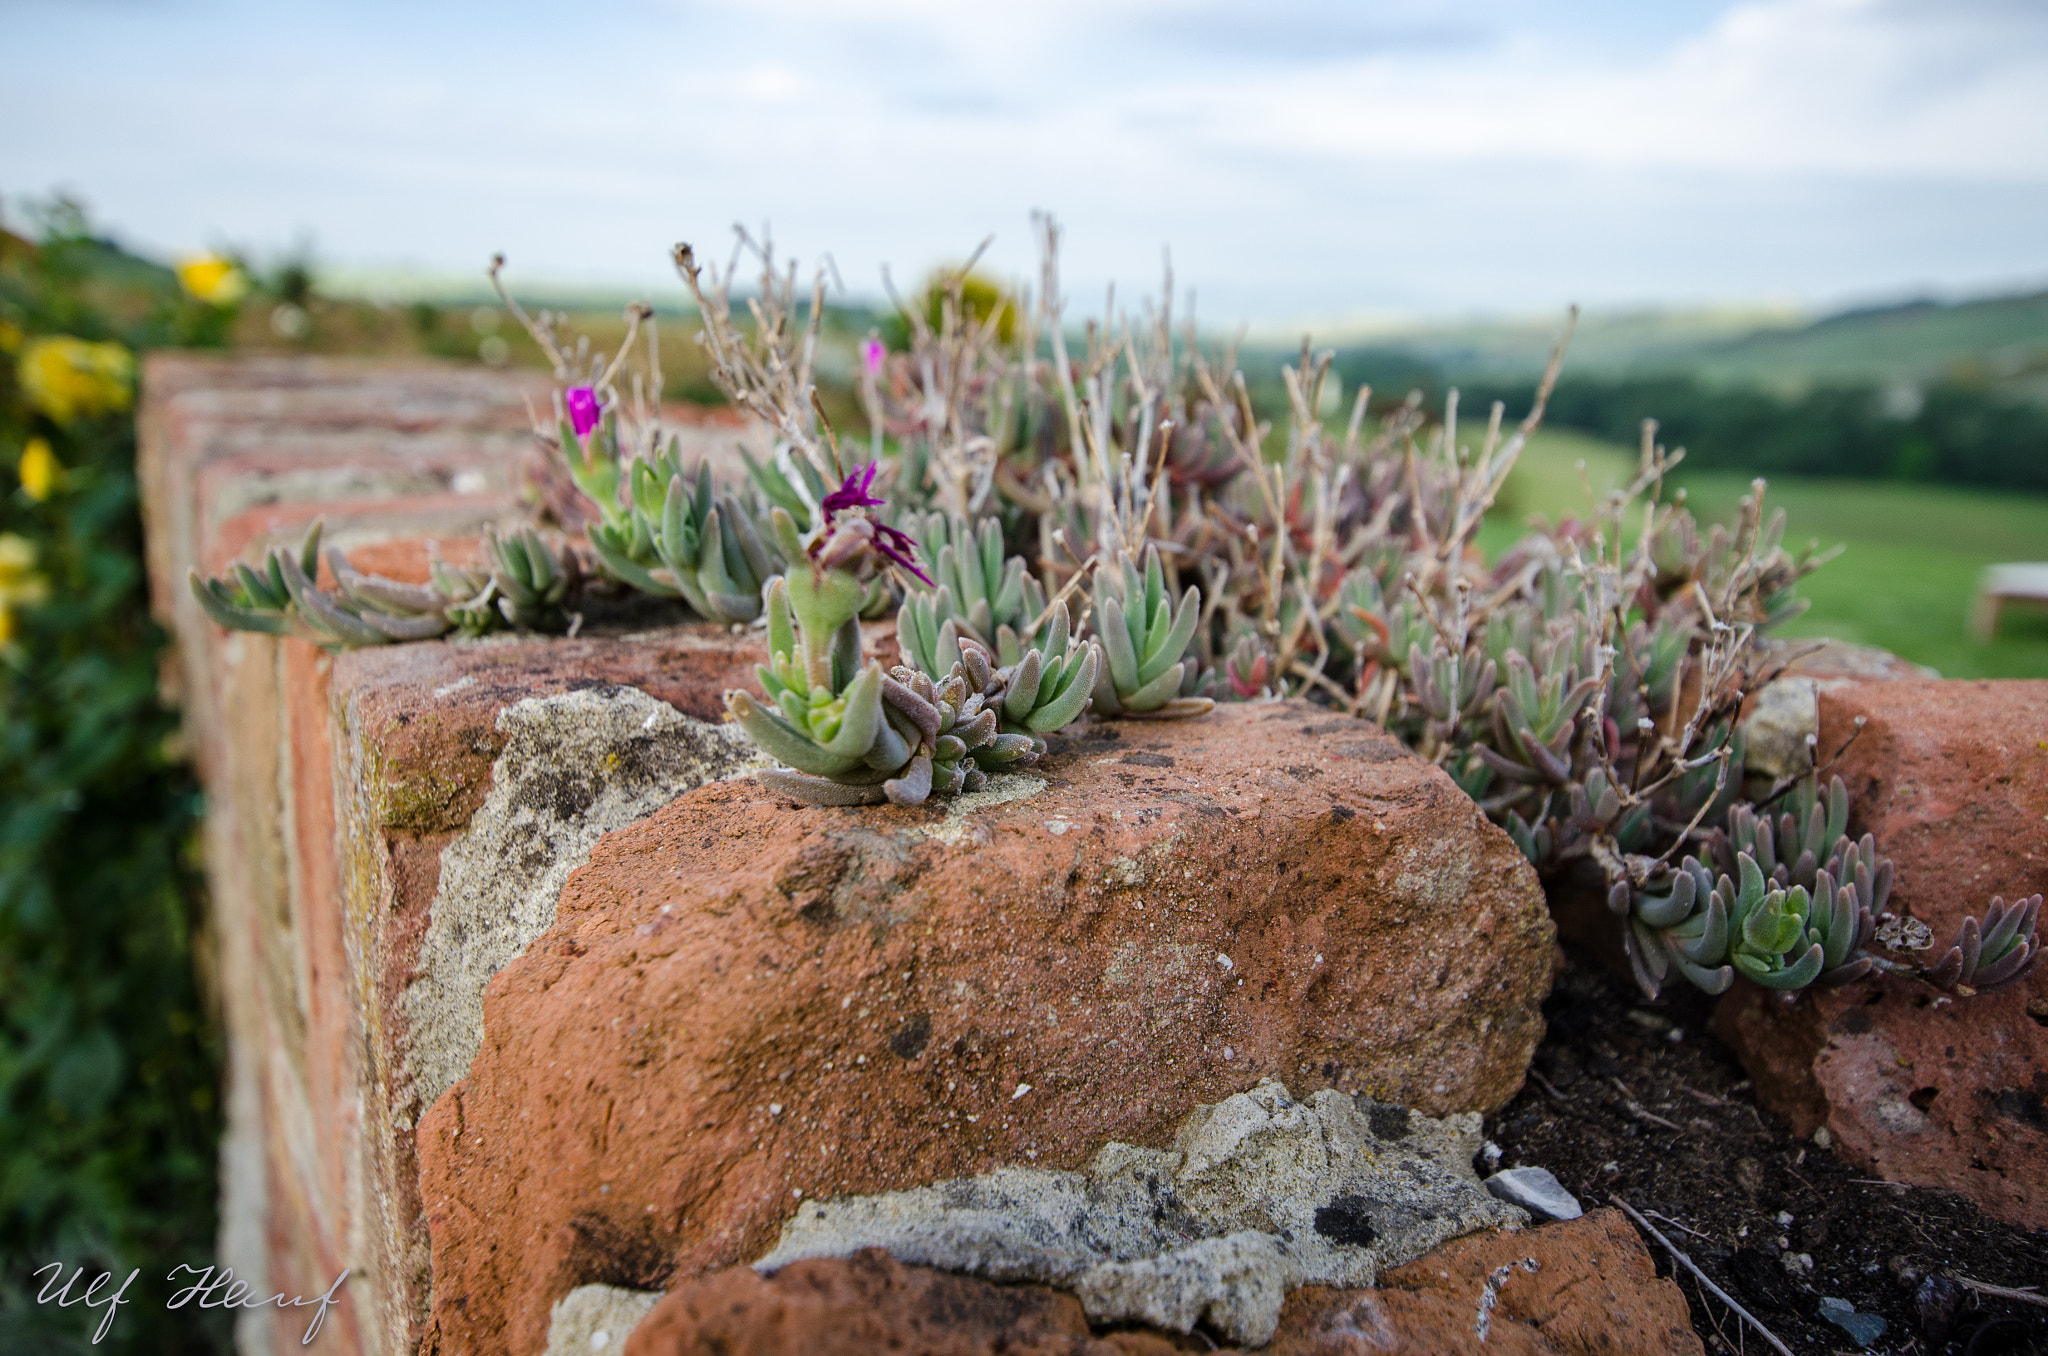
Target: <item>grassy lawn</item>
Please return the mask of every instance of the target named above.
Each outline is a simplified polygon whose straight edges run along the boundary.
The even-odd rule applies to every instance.
[[[1790,636],[1827,636],[1881,647],[1952,677],[2048,677],[2048,614],[2008,610],[1995,641],[1980,644],[1966,630],[1980,573],[1989,563],[2048,560],[2048,497],[1890,483],[1786,479],[1771,484],[1766,503],[1788,511],[1787,544],[1816,540],[1844,551],[1800,586],[1813,607],[1779,634]],[[1601,493],[1634,469],[1635,455],[1627,449],[1567,432],[1544,432],[1525,453],[1480,541],[1490,554],[1511,542],[1529,514],[1585,513],[1585,483]],[[1695,512],[1704,519],[1732,520],[1748,479],[1725,473],[1681,475]]]

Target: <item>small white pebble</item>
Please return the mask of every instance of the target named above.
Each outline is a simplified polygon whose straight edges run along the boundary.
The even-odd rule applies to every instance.
[[[1228,955],[1223,953],[1218,953],[1216,958],[1217,962],[1227,970],[1234,969],[1234,963]]]
[[[1314,959],[1315,963],[1319,965],[1325,962],[1322,954],[1316,954]]]
[[[1614,1173],[1620,1171],[1620,1166],[1618,1161],[1610,1161],[1602,1166],[1602,1171],[1606,1173]]]
[[[1781,1227],[1788,1228],[1795,1222],[1795,1218],[1790,1212],[1782,1211],[1776,1215],[1776,1221]]]
[[[1031,1085],[1021,1082],[1016,1087],[1012,1095],[1012,1100],[1014,1101],[1021,1098],[1032,1090]]]
[[[792,1194],[794,1198],[801,1199],[804,1193],[801,1188],[792,1188]]]
[[[768,1108],[771,1116],[779,1116],[783,1111],[783,1106],[779,1103],[771,1103]]]
[[[1223,1058],[1227,1061],[1234,1059],[1233,1047],[1228,1046],[1223,1047]]]
[[[970,1123],[974,1123],[978,1121],[978,1115],[967,1115],[964,1119]]]
[[[610,1335],[608,1331],[603,1329],[597,1329],[590,1334],[590,1345],[593,1351],[602,1351],[609,1345]]]
[[[1822,1126],[1816,1129],[1812,1137],[1812,1141],[1815,1146],[1823,1150],[1831,1149],[1832,1137],[1830,1132],[1826,1126]]]
[[[1044,826],[1048,832],[1056,836],[1062,835],[1067,832],[1070,826],[1067,822],[1059,820],[1045,821]]]
[[[1673,1027],[1668,1033],[1666,1039],[1673,1044],[1680,1044],[1684,1039],[1684,1033],[1681,1028]]]

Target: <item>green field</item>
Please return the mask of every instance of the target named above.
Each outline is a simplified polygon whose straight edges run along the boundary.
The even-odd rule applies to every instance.
[[[1842,545],[1841,554],[1801,584],[1801,595],[1811,600],[1811,610],[1775,634],[1794,637],[1826,636],[1884,648],[1951,677],[2048,677],[2048,614],[2008,610],[1995,641],[1980,644],[1968,635],[1969,614],[1982,569],[1995,562],[2048,561],[2048,498],[1890,483],[1786,479],[1770,485],[1766,503],[1788,511],[1787,544]],[[1500,505],[1480,536],[1489,554],[1511,543],[1528,515],[1586,514],[1585,484],[1598,494],[1632,471],[1636,456],[1627,450],[1573,433],[1539,433],[1511,477]],[[1731,520],[1749,481],[1735,474],[1678,475],[1700,517]]]

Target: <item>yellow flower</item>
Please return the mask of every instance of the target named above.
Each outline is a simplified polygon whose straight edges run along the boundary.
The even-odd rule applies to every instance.
[[[47,336],[28,341],[17,362],[18,383],[31,404],[59,423],[128,409],[132,398],[134,360],[127,349],[116,343],[94,343],[68,336]]]
[[[17,606],[40,604],[48,596],[47,582],[33,572],[35,548],[26,538],[13,534],[0,534],[0,645],[12,640],[14,625],[13,612]]]
[[[217,255],[207,253],[182,259],[175,268],[181,284],[189,295],[206,304],[225,307],[234,305],[247,293],[246,276],[230,261]]]
[[[38,437],[29,440],[19,461],[18,472],[23,491],[34,501],[41,502],[47,499],[55,487],[63,469],[46,439]]]

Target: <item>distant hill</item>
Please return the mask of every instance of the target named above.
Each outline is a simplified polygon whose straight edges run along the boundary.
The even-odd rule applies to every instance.
[[[1583,316],[1565,370],[1576,377],[1688,376],[1710,384],[1749,386],[1781,395],[1799,395],[1820,384],[1925,385],[1946,380],[2048,405],[2048,291],[1955,302],[1918,301],[1846,311],[1815,320],[1758,308]],[[1348,385],[1363,378],[1392,394],[1387,382],[1405,380],[1429,390],[1440,384],[1531,379],[1540,371],[1564,319],[1559,317],[1437,325],[1317,338],[1317,345],[1336,348]],[[1258,359],[1278,361],[1285,351],[1277,345]]]
[[[1806,387],[1820,381],[1864,381],[1923,384],[1950,378],[2048,402],[2048,292],[1954,303],[1924,301],[1844,312],[1793,330],[1760,331],[1732,341],[1703,346],[1681,361],[1696,375],[1715,382],[1742,381],[1779,389]]]
[[[1805,322],[1766,313],[1716,312],[1591,316],[1582,321],[1550,407],[1549,422],[1630,447],[1645,419],[1656,419],[1666,445],[1687,447],[1693,467],[1764,474],[1877,478],[2048,491],[2048,292],[1950,303],[1923,301],[1855,310]],[[1334,343],[1341,410],[1362,384],[1373,388],[1376,409],[1419,389],[1433,410],[1451,385],[1460,388],[1470,412],[1500,400],[1513,416],[1523,412],[1562,323],[1554,322],[1476,323],[1370,334]],[[1273,346],[1245,354],[1255,404],[1267,418],[1284,418],[1286,401],[1278,379],[1262,377],[1299,353]]]

